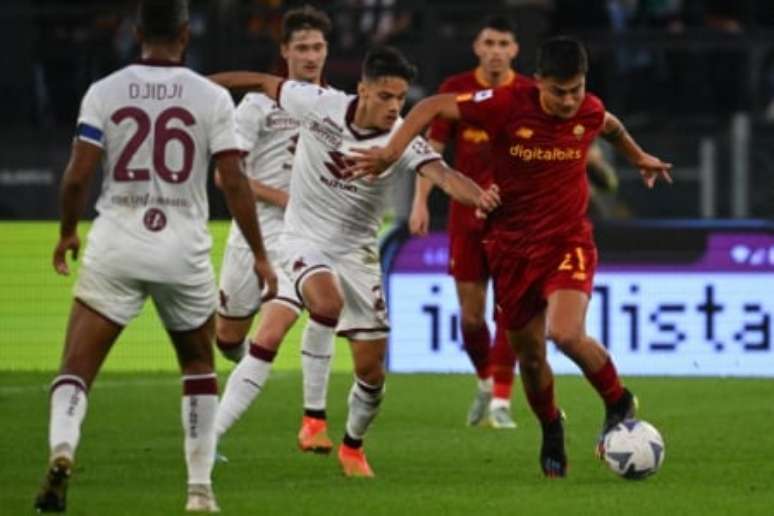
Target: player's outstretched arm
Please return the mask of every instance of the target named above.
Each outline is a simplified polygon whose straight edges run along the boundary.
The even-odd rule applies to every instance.
[[[61,216],[60,225],[60,237],[53,254],[53,266],[57,273],[64,275],[70,274],[65,255],[70,251],[73,259],[77,259],[80,246],[80,242],[77,233],[77,224],[85,209],[88,196],[88,188],[94,173],[102,157],[103,150],[97,146],[77,139],[73,141],[71,155],[61,182],[59,199]]]
[[[285,79],[281,77],[269,74],[245,71],[230,71],[209,75],[208,79],[230,90],[241,91],[255,91],[263,93],[271,98],[276,100],[278,95],[279,86]]]
[[[648,188],[652,188],[659,177],[671,184],[673,182],[670,173],[673,164],[663,162],[658,158],[645,152],[630,135],[621,121],[610,112],[606,112],[601,135],[606,139],[620,152],[627,158],[632,165],[638,168],[644,182]]]
[[[430,226],[430,215],[428,207],[428,199],[434,185],[430,180],[418,174],[415,183],[415,188],[411,211],[409,217],[409,230],[411,234],[422,236],[427,234]],[[429,138],[428,142],[438,154],[443,154],[445,148],[445,144]]]
[[[430,222],[430,216],[428,208],[428,197],[434,185],[429,179],[418,175],[415,182],[415,188],[412,206],[409,218],[409,230],[412,235],[426,235],[428,231]]]
[[[217,158],[217,168],[220,174],[220,182],[229,210],[236,221],[255,257],[255,270],[264,286],[265,284],[264,295],[267,298],[275,296],[277,291],[277,277],[269,261],[264,247],[259,224],[256,215],[254,198],[247,180],[241,169],[241,158],[235,153],[228,153]]]
[[[412,140],[437,116],[444,118],[458,120],[460,115],[455,94],[439,94],[424,99],[415,105],[406,117],[399,129],[394,133],[386,146],[382,148],[362,149],[353,149],[352,164],[347,170],[351,178],[355,179],[367,175],[379,175],[398,160]]]
[[[288,193],[280,189],[269,186],[260,181],[253,179],[249,179],[250,187],[256,199],[274,205],[284,208],[286,207],[289,199]]]
[[[280,189],[274,188],[254,179],[248,179],[250,188],[256,200],[258,200],[284,208],[286,207],[289,199],[288,193]],[[216,187],[222,190],[222,184],[219,170],[215,169],[214,182]]]
[[[446,192],[450,197],[463,204],[477,208],[484,214],[493,212],[500,204],[499,190],[495,184],[485,190],[480,187],[472,180],[458,171],[450,168],[441,160],[435,160],[422,166],[419,172],[423,176]]]

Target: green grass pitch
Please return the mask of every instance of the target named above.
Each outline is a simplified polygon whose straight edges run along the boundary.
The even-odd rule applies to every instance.
[[[662,430],[667,447],[664,469],[656,476],[641,482],[621,481],[592,457],[593,441],[601,419],[601,406],[587,383],[579,377],[559,377],[557,383],[559,401],[568,414],[569,478],[558,482],[542,479],[538,465],[539,430],[518,389],[514,389],[514,414],[520,425],[514,432],[464,427],[464,416],[474,388],[473,378],[462,375],[391,375],[382,411],[365,444],[377,478],[371,481],[345,479],[340,475],[335,457],[304,455],[296,450],[295,435],[300,417],[301,384],[298,369],[298,329],[280,352],[279,362],[263,394],[226,437],[221,448],[231,462],[217,466],[213,480],[224,515],[392,515],[410,512],[419,515],[560,515],[567,514],[774,515],[774,384],[771,380],[630,378],[627,383],[641,398],[642,416]],[[122,336],[93,388],[70,493],[68,515],[183,515],[185,477],[180,418],[180,386],[170,347],[150,309]],[[0,317],[0,516],[32,514],[32,501],[47,459],[47,385],[58,362],[72,279],[62,280],[50,271],[49,254],[57,233],[54,224],[2,224]],[[329,419],[334,438],[342,434],[350,377],[347,347],[340,342],[329,397]],[[223,245],[225,225],[212,224],[218,251]],[[225,381],[230,366],[219,362],[221,386]]]

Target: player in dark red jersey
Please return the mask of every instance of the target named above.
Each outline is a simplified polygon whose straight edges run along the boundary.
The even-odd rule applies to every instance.
[[[623,387],[607,350],[585,332],[585,319],[597,258],[591,225],[585,214],[589,195],[585,167],[589,145],[598,134],[609,140],[640,172],[646,185],[651,189],[659,177],[671,183],[670,165],[643,151],[616,117],[605,110],[601,100],[585,91],[588,57],[581,43],[571,38],[559,37],[548,41],[540,47],[536,85],[522,88],[498,88],[460,95],[447,94],[434,96],[417,103],[386,148],[361,150],[351,171],[354,177],[367,173],[377,174],[400,154],[408,142],[436,116],[464,120],[486,129],[492,139],[495,184],[499,187],[503,206],[490,215],[485,242],[488,262],[494,280],[497,311],[508,330],[508,337],[519,355],[522,380],[529,404],[541,422],[543,433],[540,462],[546,477],[564,477],[567,467],[562,416],[554,401],[553,374],[546,360],[546,335],[579,366],[605,403],[606,412],[601,435],[623,419],[634,415],[637,403],[631,392]]]
[[[490,274],[482,242],[484,234],[484,220],[475,217],[475,210],[451,199],[448,224],[449,242],[449,272],[454,278],[460,306],[460,319],[464,348],[474,366],[478,379],[478,390],[468,413],[467,424],[473,426],[488,421],[493,428],[504,429],[517,427],[510,414],[510,401],[516,357],[512,347],[508,345],[504,329],[497,325],[494,346],[485,319],[486,290]],[[513,26],[506,17],[494,16],[485,20],[473,43],[473,49],[480,62],[475,69],[449,77],[440,86],[439,93],[461,93],[496,87],[516,87],[532,84],[532,79],[517,74],[512,65],[519,51]],[[450,142],[454,150],[454,167],[485,188],[493,183],[491,164],[491,141],[486,131],[463,120],[454,121],[437,117],[431,124],[428,135],[431,145],[441,154]],[[418,175],[409,225],[412,234],[425,235],[429,225],[427,199],[433,184]]]

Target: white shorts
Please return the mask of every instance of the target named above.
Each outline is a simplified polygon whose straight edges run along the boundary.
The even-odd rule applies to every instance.
[[[214,278],[198,285],[186,285],[151,282],[132,278],[112,276],[98,272],[86,266],[82,266],[73,292],[76,299],[106,318],[119,325],[124,326],[140,313],[147,297],[152,298],[158,314],[167,330],[177,332],[194,330],[202,327],[214,313],[217,305],[217,296]]]
[[[303,283],[317,272],[332,271],[337,278],[343,297],[344,303],[336,329],[337,335],[358,340],[373,340],[385,338],[389,335],[389,324],[385,300],[383,295],[381,270],[378,260],[361,260],[355,256],[338,256],[321,251],[317,245],[307,240],[285,235],[283,239],[283,265],[285,272],[293,283],[297,295],[300,299]]]
[[[253,270],[254,260],[252,250],[236,246],[227,246],[224,252],[222,267],[220,273],[219,297],[218,314],[227,319],[244,319],[252,317],[261,307],[261,292],[259,288],[258,279]],[[278,295],[267,302],[280,302],[298,314],[302,311],[303,305],[300,299],[296,294],[291,281],[284,273],[276,252],[269,250],[268,255],[277,275],[278,281]]]

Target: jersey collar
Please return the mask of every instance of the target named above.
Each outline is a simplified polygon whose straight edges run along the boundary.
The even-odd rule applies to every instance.
[[[480,85],[485,88],[491,88],[492,86],[490,82],[486,79],[481,67],[477,67],[474,71],[474,75],[476,82]],[[506,79],[500,86],[510,86],[515,80],[517,75],[514,70],[509,70],[508,75]]]
[[[134,62],[137,64],[148,66],[169,67],[179,67],[184,66],[182,62],[164,59],[148,58],[141,58]]]
[[[365,140],[381,136],[388,133],[388,130],[373,130],[365,132],[359,130],[353,125],[354,119],[358,104],[359,97],[355,96],[350,102],[349,106],[348,106],[345,119],[347,127],[349,130],[357,140]]]

